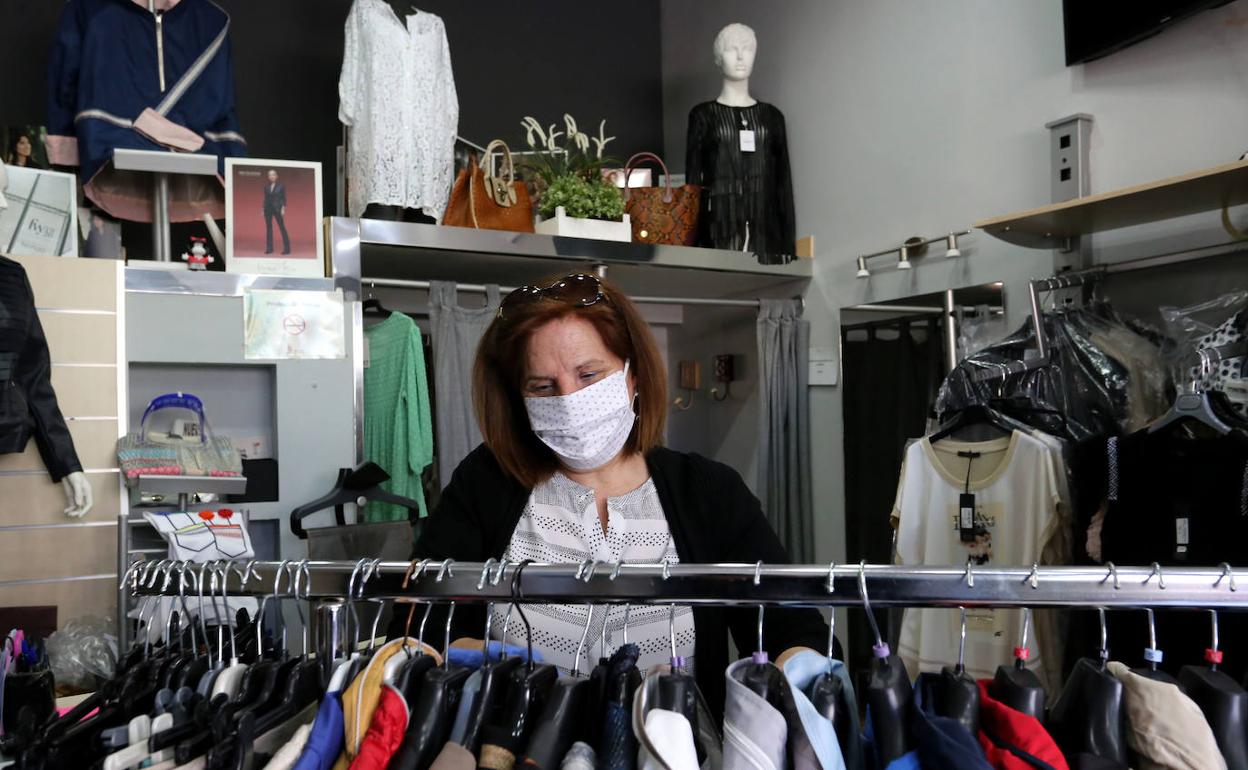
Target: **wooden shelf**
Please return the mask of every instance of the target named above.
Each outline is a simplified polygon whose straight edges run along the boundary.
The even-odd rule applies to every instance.
[[[1248,203],[1248,161],[1238,161],[1208,169],[982,221],[973,226],[1009,243],[1031,248],[1063,248],[1069,238],[1203,212]]]

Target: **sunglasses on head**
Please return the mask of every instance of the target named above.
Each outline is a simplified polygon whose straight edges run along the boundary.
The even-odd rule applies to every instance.
[[[507,294],[500,304],[498,314],[500,318],[506,318],[508,310],[545,299],[552,300],[579,307],[587,307],[602,301],[610,301],[597,277],[586,274],[571,274],[546,287],[530,286],[520,287]]]

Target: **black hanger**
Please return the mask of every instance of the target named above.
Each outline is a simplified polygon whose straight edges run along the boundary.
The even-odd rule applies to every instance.
[[[776,696],[774,690],[776,679],[773,673],[778,670],[771,664],[763,641],[764,625],[764,606],[760,604],[758,609],[756,650],[752,653],[751,662],[735,670],[733,676],[761,698],[771,703]],[[755,587],[760,584],[763,562],[759,561],[756,565],[754,581]]]
[[[913,690],[904,663],[890,651],[889,646],[883,642],[868,599],[865,576],[865,559],[859,568],[859,590],[865,612],[876,640],[873,650],[873,659],[865,696],[871,719],[876,757],[882,767],[909,752],[916,744],[910,731],[908,718],[913,698]]]
[[[840,745],[845,746],[851,740],[858,740],[858,736],[853,736],[853,723],[849,709],[848,696],[845,690],[845,683],[841,677],[829,671],[819,675],[812,681],[807,689],[806,695],[818,713],[825,719],[833,724]],[[835,635],[835,612],[830,613],[827,656],[830,666],[838,659],[837,641]],[[833,587],[835,564],[829,569],[828,582],[829,592]]]
[[[1218,668],[1223,654],[1218,648],[1218,628],[1216,611],[1210,609],[1212,629],[1212,645],[1204,652],[1209,667],[1185,666],[1179,672],[1179,682],[1184,691],[1200,708],[1213,733],[1229,770],[1248,770],[1248,691]],[[1224,575],[1230,572],[1230,565],[1223,565]]]
[[[384,307],[379,298],[369,296],[362,304],[362,313],[366,315],[375,315],[388,318],[394,312]]]
[[[959,608],[961,612],[959,655],[956,665],[943,667],[936,681],[935,696],[935,711],[938,715],[954,719],[967,728],[971,736],[979,735],[979,717],[980,695],[977,682],[965,670],[964,659],[966,628],[966,608]]]
[[[521,573],[532,560],[524,560],[518,564],[512,578],[512,596],[515,601],[515,607],[525,628],[528,659],[524,664],[512,671],[500,719],[495,725],[500,735],[505,735],[508,745],[523,747],[531,734],[535,724],[558,677],[557,668],[553,665],[536,663],[533,656],[531,628],[522,606]]]
[[[507,691],[513,672],[523,663],[519,656],[506,656],[503,650],[497,660],[492,660],[489,653],[489,644],[493,614],[493,604],[487,606],[483,649],[484,659],[481,669],[481,681],[474,702],[470,708],[467,723],[460,743],[476,756],[480,750],[483,728],[487,725],[501,721],[501,709],[507,697]],[[490,562],[486,563],[485,571],[488,575]]]
[[[580,658],[585,646],[593,616],[592,607],[588,606],[585,629],[576,651],[576,656],[570,675],[557,679],[525,750],[525,764],[541,768],[553,767],[561,763],[573,743],[588,737],[588,724],[601,713],[600,708],[594,708],[595,686],[594,681],[580,675]]]
[[[347,503],[354,504],[361,498],[371,501],[384,502],[407,507],[413,520],[419,516],[419,504],[414,500],[382,490],[379,485],[390,478],[389,474],[371,460],[351,469],[340,469],[334,488],[324,496],[295,508],[290,515],[290,529],[298,538],[307,539],[307,533],[301,522],[307,516],[330,507],[334,507],[338,526],[346,526],[344,507]]]
[[[1015,430],[1030,431],[1029,427],[983,404],[973,404],[956,412],[927,437],[929,442],[933,443],[950,436],[961,429],[974,425],[986,425],[997,429],[1007,434],[1011,434]]]
[[[1101,643],[1097,660],[1082,658],[1077,661],[1065,686],[1050,712],[1046,727],[1064,754],[1068,756],[1081,753],[1089,754],[1127,766],[1128,760],[1125,741],[1125,726],[1123,716],[1123,685],[1106,668],[1108,656],[1104,610],[1098,609],[1101,622]],[[1117,576],[1111,565],[1111,575]]]
[[[1015,710],[1033,717],[1043,724],[1045,720],[1045,705],[1046,695],[1039,677],[1034,672],[1026,668],[1026,662],[1031,653],[1028,647],[1028,632],[1030,625],[1031,609],[1023,608],[1023,629],[1019,647],[1015,651],[1015,661],[1013,665],[1000,665],[987,689],[992,698]],[[1033,580],[1035,574],[1033,567]]]

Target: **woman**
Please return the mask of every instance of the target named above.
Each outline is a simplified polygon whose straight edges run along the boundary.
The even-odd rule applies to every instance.
[[[788,562],[787,555],[740,476],[726,465],[661,447],[667,404],[665,366],[649,329],[630,299],[603,279],[573,274],[545,288],[525,287],[509,293],[479,344],[473,378],[474,405],[484,442],[457,467],[434,513],[426,520],[413,553],[419,558],[484,561],[490,558],[578,563],[584,560],[637,563]],[[723,713],[729,630],[742,656],[757,647],[756,609],[683,608],[677,610],[675,625],[677,653],[692,661],[698,684],[714,714]],[[547,660],[567,670],[576,658],[590,608],[570,605],[528,606],[533,643]],[[774,661],[787,649],[826,646],[828,628],[815,610],[778,609],[767,612],[764,642]],[[668,660],[669,611],[663,606],[633,606],[628,614],[628,640],[641,646],[640,668]],[[593,607],[586,658],[597,658],[605,619],[607,654],[622,643],[625,607]],[[484,614],[456,613],[453,633],[479,638],[484,630]],[[524,644],[524,627],[514,616],[507,628],[511,644]],[[494,637],[501,635],[506,607],[495,607]]]
[[[40,169],[44,167],[36,161],[33,154],[34,146],[30,134],[22,132],[18,134],[14,141],[8,158],[6,162],[13,166]]]

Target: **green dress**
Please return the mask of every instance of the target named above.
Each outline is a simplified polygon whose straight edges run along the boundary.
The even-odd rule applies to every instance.
[[[433,434],[425,364],[420,331],[413,319],[400,313],[392,313],[389,318],[365,330],[367,349],[367,365],[364,371],[364,457],[380,465],[392,477],[381,486],[389,492],[417,500],[421,518],[427,515],[420,474],[433,461]],[[371,522],[408,519],[409,513],[405,507],[387,503],[371,502],[365,507],[363,520]]]

